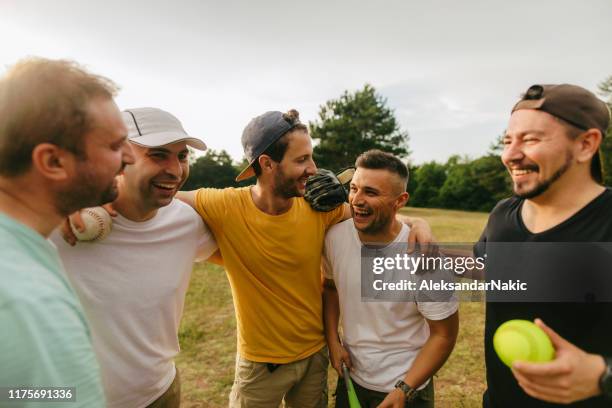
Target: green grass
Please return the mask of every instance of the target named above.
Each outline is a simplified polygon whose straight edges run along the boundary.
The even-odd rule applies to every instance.
[[[225,407],[228,403],[228,396],[232,385],[236,350],[236,326],[230,289],[225,273],[222,268],[208,264],[197,264],[194,268],[188,293],[179,337],[182,350],[177,359],[177,365],[182,375],[182,407]],[[485,386],[483,341],[484,303],[461,303],[460,308],[460,331],[457,345],[448,361],[435,378],[437,407],[481,407],[481,396]],[[422,217],[429,222],[437,239],[441,242],[472,242],[477,240],[486,222],[487,215],[482,213],[429,209],[408,208],[402,212],[411,216]],[[335,372],[330,368],[329,382],[330,390],[330,406],[332,406],[336,380]]]

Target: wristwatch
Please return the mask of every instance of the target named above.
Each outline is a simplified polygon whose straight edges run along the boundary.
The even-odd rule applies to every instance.
[[[599,385],[602,392],[604,396],[608,399],[612,399],[612,357],[604,357],[606,364],[606,368],[599,380]]]
[[[400,380],[395,384],[395,388],[399,389],[405,394],[406,398],[406,402],[410,402],[411,401],[416,397],[417,391],[402,380]]]

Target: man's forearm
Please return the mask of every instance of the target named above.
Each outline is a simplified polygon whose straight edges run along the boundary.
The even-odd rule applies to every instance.
[[[325,285],[323,292],[324,323],[325,329],[325,335],[328,342],[329,343],[339,342],[338,328],[339,316],[339,301],[338,294],[336,289]]]
[[[434,375],[444,364],[453,350],[457,338],[459,323],[458,313],[457,312],[442,321],[438,321],[434,323],[430,322],[430,327],[431,333],[427,341],[417,355],[410,369],[405,376],[404,382],[414,388],[417,388]]]
[[[195,209],[195,198],[197,193],[197,189],[192,191],[178,191],[174,197],[184,202],[190,206]]]
[[[408,226],[412,226],[415,220],[415,219],[420,220],[422,219],[418,218],[412,217],[409,216],[397,213],[396,216],[396,220],[408,225]]]
[[[455,343],[454,339],[447,338],[440,336],[430,336],[417,356],[410,369],[404,378],[404,382],[414,388],[417,388],[434,375],[443,365],[451,353]]]

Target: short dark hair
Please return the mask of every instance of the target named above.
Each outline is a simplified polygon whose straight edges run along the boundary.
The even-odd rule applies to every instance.
[[[356,168],[375,169],[375,170],[382,169],[398,175],[402,180],[405,188],[408,182],[409,174],[407,166],[398,158],[392,154],[376,149],[372,149],[363,153],[356,159],[355,166]]]
[[[75,62],[63,60],[52,60],[40,58],[29,58],[19,62],[11,68],[0,82],[0,175],[14,177],[24,173],[31,168],[31,157],[33,149],[41,143],[51,143],[69,151],[81,158],[85,158],[85,141],[84,136],[93,126],[93,119],[89,111],[89,102],[96,98],[112,99],[117,91],[117,86],[107,78],[89,73]]]
[[[296,130],[308,131],[306,125],[302,124],[299,119],[299,111],[292,109],[283,114],[283,119],[293,126],[289,131],[284,134],[267,148],[262,154],[268,155],[273,160],[276,162],[282,161],[288,147],[287,135]],[[253,162],[252,167],[257,177],[261,176],[261,168],[257,157],[255,161]]]

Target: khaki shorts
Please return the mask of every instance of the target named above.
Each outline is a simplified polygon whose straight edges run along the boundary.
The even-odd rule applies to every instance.
[[[238,355],[236,359],[235,379],[230,395],[229,407],[234,408],[242,407],[255,408],[262,408],[279,407],[284,401],[284,406],[290,408],[327,408],[327,369],[329,364],[327,347],[323,347],[320,351],[305,359],[290,363],[280,365],[271,372],[266,363],[253,362]]]
[[[154,402],[147,406],[147,408],[178,408],[180,405],[180,394],[181,389],[180,384],[180,378],[178,369],[177,367],[175,377],[169,388],[156,400]]]

